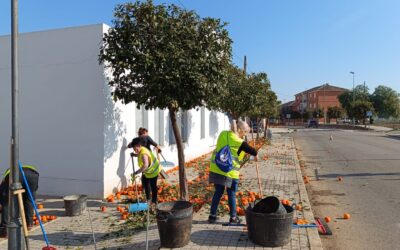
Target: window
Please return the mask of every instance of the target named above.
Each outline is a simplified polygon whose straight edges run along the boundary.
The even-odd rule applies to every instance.
[[[155,109],[157,110],[154,110],[154,141],[160,145],[161,147],[164,143],[164,111],[159,109]]]
[[[172,125],[170,118],[170,116],[168,113],[168,141],[169,145],[171,145],[176,144],[176,143],[173,130]],[[178,114],[177,117],[177,122],[179,125],[178,118]]]
[[[200,137],[201,139],[205,138],[205,109],[206,108],[202,107],[200,112],[201,124],[201,133]]]
[[[188,115],[188,113],[187,111],[183,111],[182,110],[180,119],[181,123],[181,133],[183,143],[188,141],[189,133]]]

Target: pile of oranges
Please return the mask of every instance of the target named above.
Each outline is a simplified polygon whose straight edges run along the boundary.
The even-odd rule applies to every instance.
[[[57,216],[51,215],[41,215],[40,218],[43,224],[44,223],[49,222],[54,220],[57,219]],[[38,225],[40,224],[38,219],[36,215],[33,218],[34,225]]]
[[[51,215],[41,215],[40,218],[43,224],[44,223],[49,222],[54,220],[57,219],[57,216]],[[40,224],[39,221],[38,217],[35,214],[33,217],[33,221],[34,225],[38,225]],[[43,209],[44,207],[44,205],[42,204],[37,204],[37,208],[39,209]]]
[[[208,153],[197,158],[185,163],[185,169],[191,168],[199,175],[191,180],[187,181],[188,186],[189,200],[193,205],[194,212],[198,212],[205,204],[211,204],[211,200],[214,192],[214,186],[208,182],[209,176],[209,167],[210,162],[208,158]],[[137,195],[136,193],[136,189],[133,185],[123,188],[114,194],[110,195],[106,198],[107,202],[113,203],[117,201],[120,203],[132,203],[137,202],[137,198],[139,198],[139,202],[145,202],[142,185],[137,184]],[[177,201],[179,198],[179,185],[173,185],[162,179],[158,184],[158,202],[162,202]],[[243,216],[245,213],[245,209],[249,204],[257,199],[261,199],[262,197],[254,192],[245,190],[238,193],[236,200],[238,215]],[[229,210],[227,195],[224,195],[221,200],[218,212],[223,214],[230,211]],[[124,207],[117,207],[117,209],[121,214],[121,219],[124,220],[131,217]],[[260,139],[256,144],[256,148],[261,148],[265,141]],[[168,170],[167,174],[178,170],[178,166]],[[103,212],[105,212],[107,208],[103,206],[99,208]],[[268,159],[266,155],[262,159]]]

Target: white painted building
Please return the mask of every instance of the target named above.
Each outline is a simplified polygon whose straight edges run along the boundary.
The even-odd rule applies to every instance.
[[[177,164],[177,151],[167,111],[137,109],[135,104],[123,105],[112,101],[104,69],[98,62],[98,55],[103,35],[109,27],[104,24],[93,25],[21,34],[19,42],[19,54],[20,110],[19,116],[20,134],[20,158],[23,164],[36,165],[40,173],[39,193],[49,195],[87,194],[93,197],[103,198],[121,186],[127,185],[132,169],[129,153],[124,147],[135,137],[138,127],[147,127],[151,136],[161,145],[165,158]],[[219,132],[230,127],[227,117],[220,113],[201,108],[197,110],[191,110],[180,115],[185,148],[186,159],[189,160],[212,150]],[[4,172],[9,164],[11,125],[11,99],[10,36],[0,36],[0,171]]]

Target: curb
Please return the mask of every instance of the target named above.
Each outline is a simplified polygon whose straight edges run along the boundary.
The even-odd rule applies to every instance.
[[[302,202],[307,204],[307,206],[311,208],[308,210],[303,210],[303,213],[306,220],[310,221],[314,221],[314,215],[312,211],[311,204],[309,200],[307,191],[304,183],[303,180],[298,157],[296,153],[297,149],[295,144],[293,138],[290,138],[291,142],[291,146],[295,149],[295,153],[293,157],[294,163],[295,161],[297,179],[301,200]],[[307,228],[307,235],[310,245],[310,249],[314,250],[315,249],[323,249],[321,240],[317,229],[313,228]]]

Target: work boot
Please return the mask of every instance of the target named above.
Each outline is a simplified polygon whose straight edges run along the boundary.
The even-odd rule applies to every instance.
[[[237,216],[233,217],[231,217],[229,221],[229,224],[240,224],[241,223],[241,219]]]
[[[215,215],[209,215],[208,221],[210,224],[214,224],[214,223],[218,222],[218,217]]]

